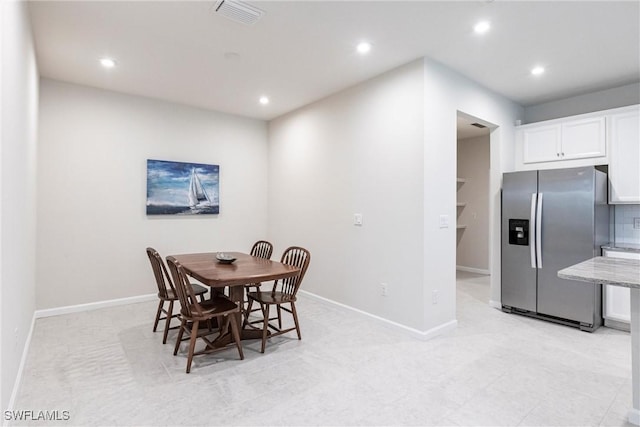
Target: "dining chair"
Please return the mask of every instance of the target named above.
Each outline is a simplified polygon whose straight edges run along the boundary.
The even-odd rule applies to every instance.
[[[253,256],[266,259],[270,259],[272,255],[273,251],[273,245],[269,242],[264,240],[260,240],[255,242],[250,252],[250,255]]]
[[[146,251],[152,267],[158,289],[158,293],[159,303],[152,332],[156,332],[159,321],[166,319],[163,337],[163,344],[166,343],[169,330],[178,328],[169,326],[172,318],[178,317],[178,313],[174,314],[173,309],[174,302],[179,300],[175,290],[174,284],[160,255],[155,249],[148,247]],[[197,284],[190,284],[193,290],[195,295],[199,296],[201,300],[204,299],[204,295],[209,290],[205,287]],[[168,310],[164,308],[165,302],[169,302]],[[165,317],[160,316],[165,313]]]
[[[265,259],[270,259],[272,255],[273,251],[273,246],[270,242],[263,240],[259,240],[254,243],[250,252],[251,256],[257,257]],[[245,292],[258,291],[262,283],[259,282],[255,283],[250,283],[245,285]],[[243,312],[245,318],[251,314],[246,308]],[[257,308],[252,311],[258,311],[261,309]]]
[[[193,289],[189,284],[188,277],[184,269],[176,259],[170,256],[167,260],[181,306],[180,315],[181,323],[173,355],[177,355],[184,333],[188,333],[189,345],[187,359],[186,373],[190,373],[193,356],[207,354],[226,349],[226,346],[218,346],[206,337],[213,332],[209,329],[199,330],[201,324],[211,324],[211,320],[215,318],[218,326],[218,334],[216,338],[219,338],[226,334],[230,325],[232,339],[236,345],[241,361],[244,357],[240,341],[238,322],[240,322],[240,307],[225,296],[215,295],[203,302],[198,302]],[[195,345],[198,338],[205,342],[206,348],[195,353]]]
[[[250,313],[254,302],[260,305],[260,309],[263,314],[263,319],[250,322],[247,315],[245,318],[244,325],[248,325],[262,323],[262,341],[261,352],[264,353],[267,338],[277,336],[295,330],[300,341],[301,335],[297,313],[295,305],[297,292],[302,282],[310,262],[310,251],[301,247],[293,246],[286,249],[283,254],[281,259],[281,263],[297,267],[300,269],[300,273],[293,277],[277,280],[274,283],[271,291],[261,292],[262,291],[248,292],[247,295],[249,304],[247,310]],[[286,311],[292,315],[295,326],[290,328],[282,329],[282,311]],[[270,318],[270,306],[276,306],[277,310],[277,317]],[[277,320],[277,326],[270,322]],[[269,335],[269,329],[274,330]],[[289,305],[288,309],[285,305]]]

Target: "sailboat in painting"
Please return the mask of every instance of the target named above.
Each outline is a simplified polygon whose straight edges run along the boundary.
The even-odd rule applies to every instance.
[[[192,168],[191,172],[188,197],[189,202],[189,206],[192,211],[197,211],[210,208],[212,204],[210,199],[195,170],[195,168]]]

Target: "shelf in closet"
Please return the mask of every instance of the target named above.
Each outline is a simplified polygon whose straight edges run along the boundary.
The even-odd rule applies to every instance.
[[[458,177],[457,180],[458,190],[460,186],[464,184],[467,180],[463,178]],[[456,205],[457,208],[463,208],[468,204],[465,202],[457,202]],[[465,225],[460,224],[456,225],[456,230],[463,230],[467,228],[467,226]],[[460,216],[462,210],[458,210],[458,212],[457,216]]]

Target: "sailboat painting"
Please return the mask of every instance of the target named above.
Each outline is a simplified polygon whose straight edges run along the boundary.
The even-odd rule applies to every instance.
[[[147,215],[188,215],[219,214],[219,165],[213,165],[155,160],[147,159],[147,198],[146,211]]]

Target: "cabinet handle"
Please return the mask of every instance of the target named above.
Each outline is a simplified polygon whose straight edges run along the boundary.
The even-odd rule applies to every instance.
[[[563,153],[561,153],[562,157],[564,157],[566,155]]]
[[[557,153],[557,157],[560,157],[560,153]]]

